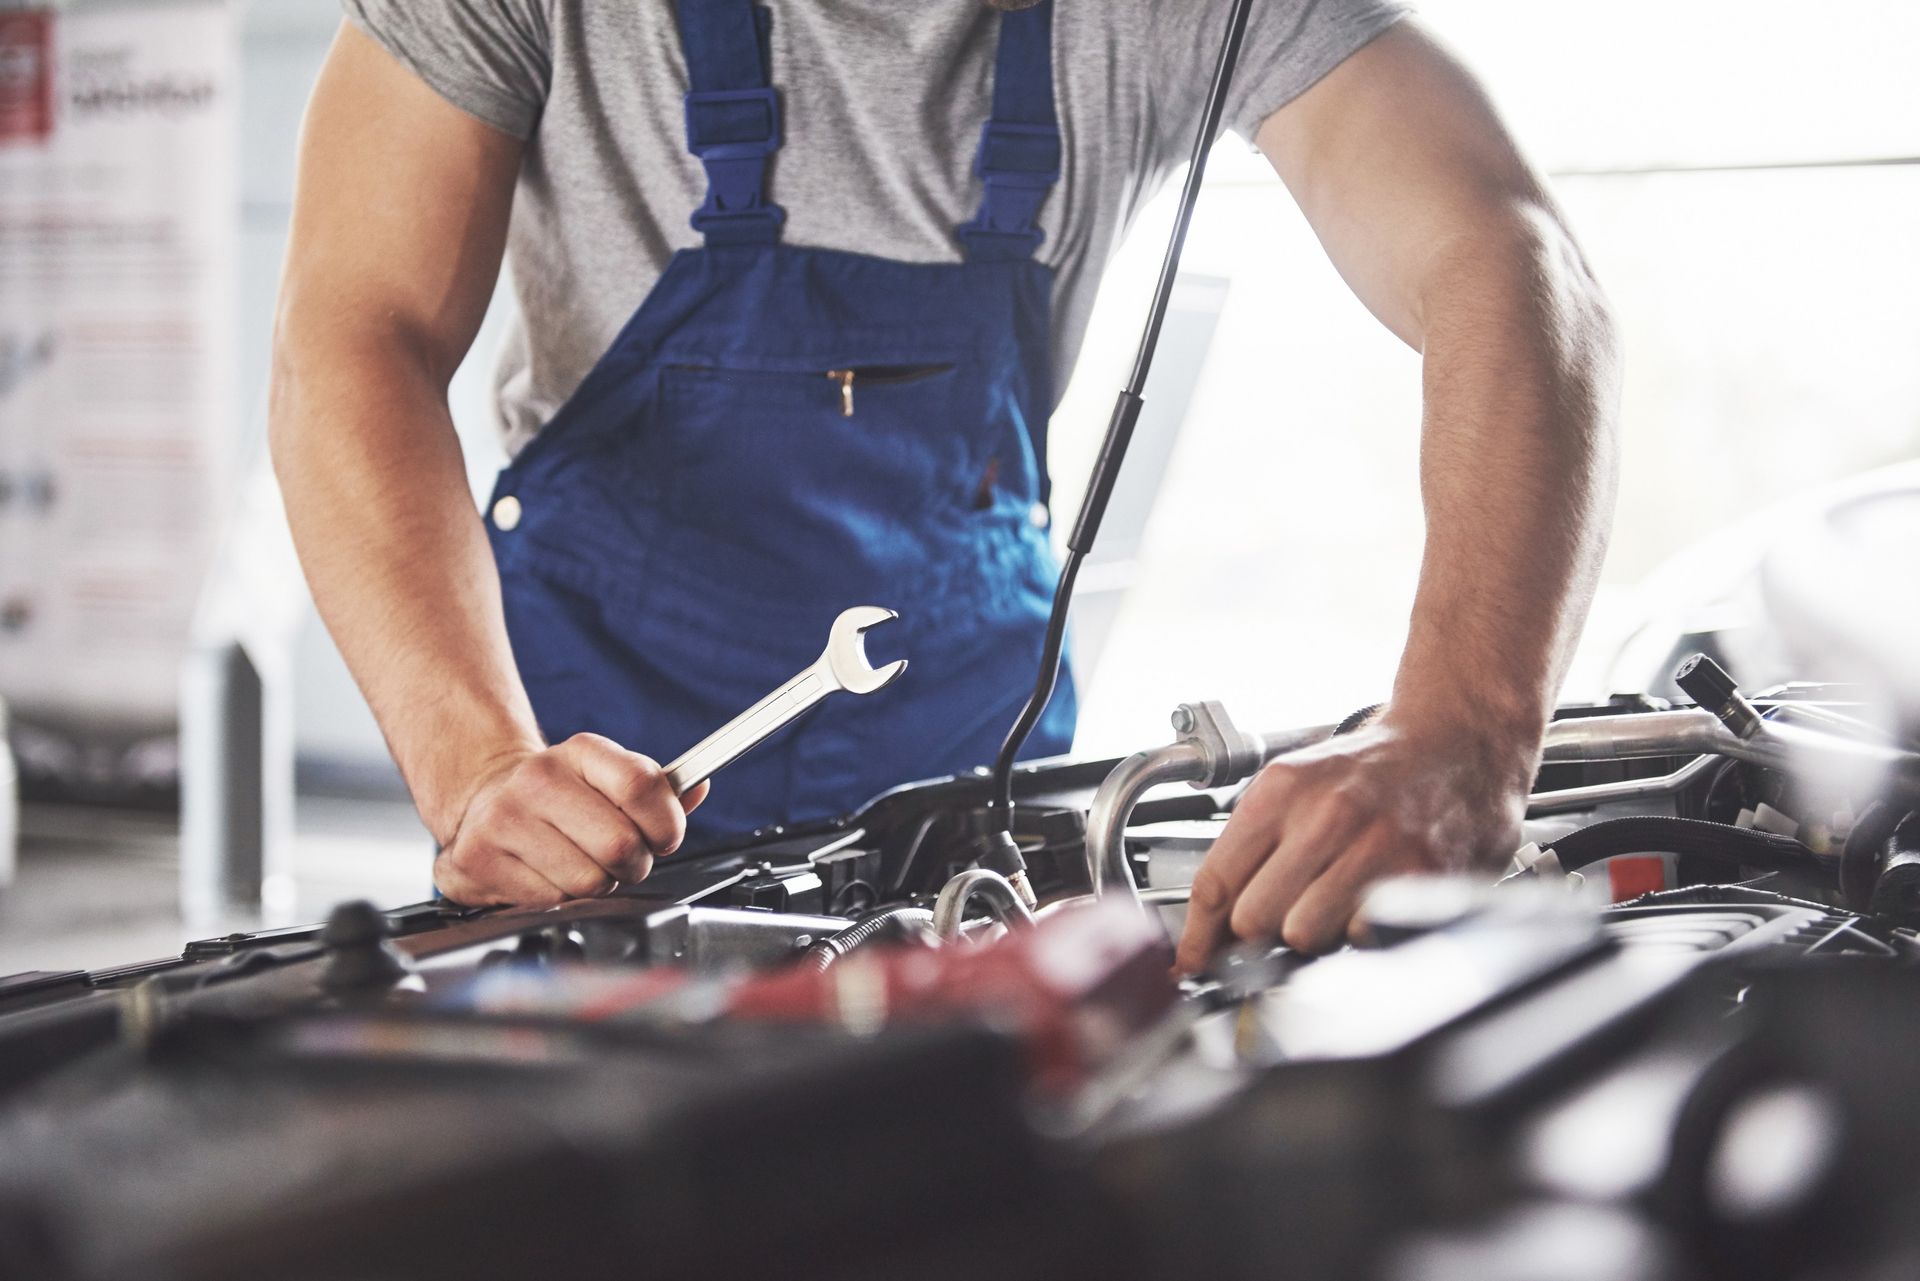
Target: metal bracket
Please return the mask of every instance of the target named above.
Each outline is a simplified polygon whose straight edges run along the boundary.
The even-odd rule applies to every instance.
[[[1245,779],[1257,771],[1268,757],[1261,737],[1241,731],[1232,721],[1222,703],[1209,700],[1196,703],[1182,703],[1172,714],[1172,724],[1179,741],[1197,745],[1203,752],[1206,774],[1190,783],[1197,791],[1222,786]]]

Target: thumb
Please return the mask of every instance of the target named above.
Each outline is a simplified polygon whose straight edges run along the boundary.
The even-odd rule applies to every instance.
[[[683,811],[690,814],[702,804],[709,794],[710,786],[710,780],[704,780],[680,795]]]

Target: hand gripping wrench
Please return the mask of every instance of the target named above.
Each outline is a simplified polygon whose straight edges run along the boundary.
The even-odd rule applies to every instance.
[[[864,646],[864,633],[874,626],[897,618],[895,611],[877,606],[858,606],[842,612],[833,623],[826,649],[817,661],[671,763],[665,773],[676,794],[684,793],[716,773],[835,691],[869,694],[886,687],[908,667],[903,658],[876,669],[869,665]]]

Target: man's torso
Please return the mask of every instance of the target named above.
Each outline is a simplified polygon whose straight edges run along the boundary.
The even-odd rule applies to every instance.
[[[520,310],[497,372],[506,444],[517,451],[558,409],[648,292],[674,251],[701,243],[687,219],[705,196],[705,172],[686,148],[683,103],[687,80],[673,7],[667,0],[347,0],[350,15],[458,107],[528,139],[509,238],[509,266]],[[782,98],[785,140],[770,167],[769,196],[786,209],[785,242],[918,262],[957,260],[954,230],[980,203],[972,162],[988,107],[999,14],[977,0],[773,3],[771,78]],[[1039,259],[1054,270],[1055,389],[1064,388],[1106,260],[1125,224],[1186,154],[1228,6],[1221,0],[1055,0],[1053,64],[1064,155],[1062,176],[1041,211]],[[1227,124],[1244,132],[1397,17],[1395,0],[1273,0],[1252,29]]]

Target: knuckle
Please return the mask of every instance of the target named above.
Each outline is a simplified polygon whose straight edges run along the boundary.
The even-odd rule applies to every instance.
[[[543,807],[528,798],[519,798],[502,808],[496,816],[496,823],[492,829],[504,851],[518,854],[544,826]]]
[[[1265,904],[1250,897],[1243,897],[1234,906],[1230,920],[1230,928],[1235,937],[1247,941],[1277,937],[1280,932],[1280,923],[1275,912]]]
[[[646,844],[640,832],[636,828],[629,827],[612,831],[601,841],[598,852],[601,857],[597,860],[608,866],[625,866],[646,852]]]
[[[649,758],[640,757],[628,763],[624,784],[624,799],[631,803],[647,802],[665,790],[665,778],[661,767]]]
[[[1214,916],[1223,912],[1230,906],[1231,892],[1220,874],[1210,866],[1202,865],[1189,890],[1189,911]]]
[[[603,873],[582,868],[568,872],[559,884],[560,888],[573,897],[578,898],[591,897],[603,891],[610,883],[610,879]]]
[[[1282,923],[1279,933],[1282,942],[1291,949],[1305,953],[1318,953],[1326,950],[1330,941],[1326,931],[1303,919],[1299,913],[1293,913]]]
[[[619,751],[617,747],[612,741],[601,735],[591,732],[580,732],[571,736],[558,745],[558,750],[574,753],[594,755],[604,755],[610,750]]]
[[[486,854],[477,841],[467,840],[457,842],[441,855],[450,867],[459,872],[470,875],[482,868],[486,861]]]

